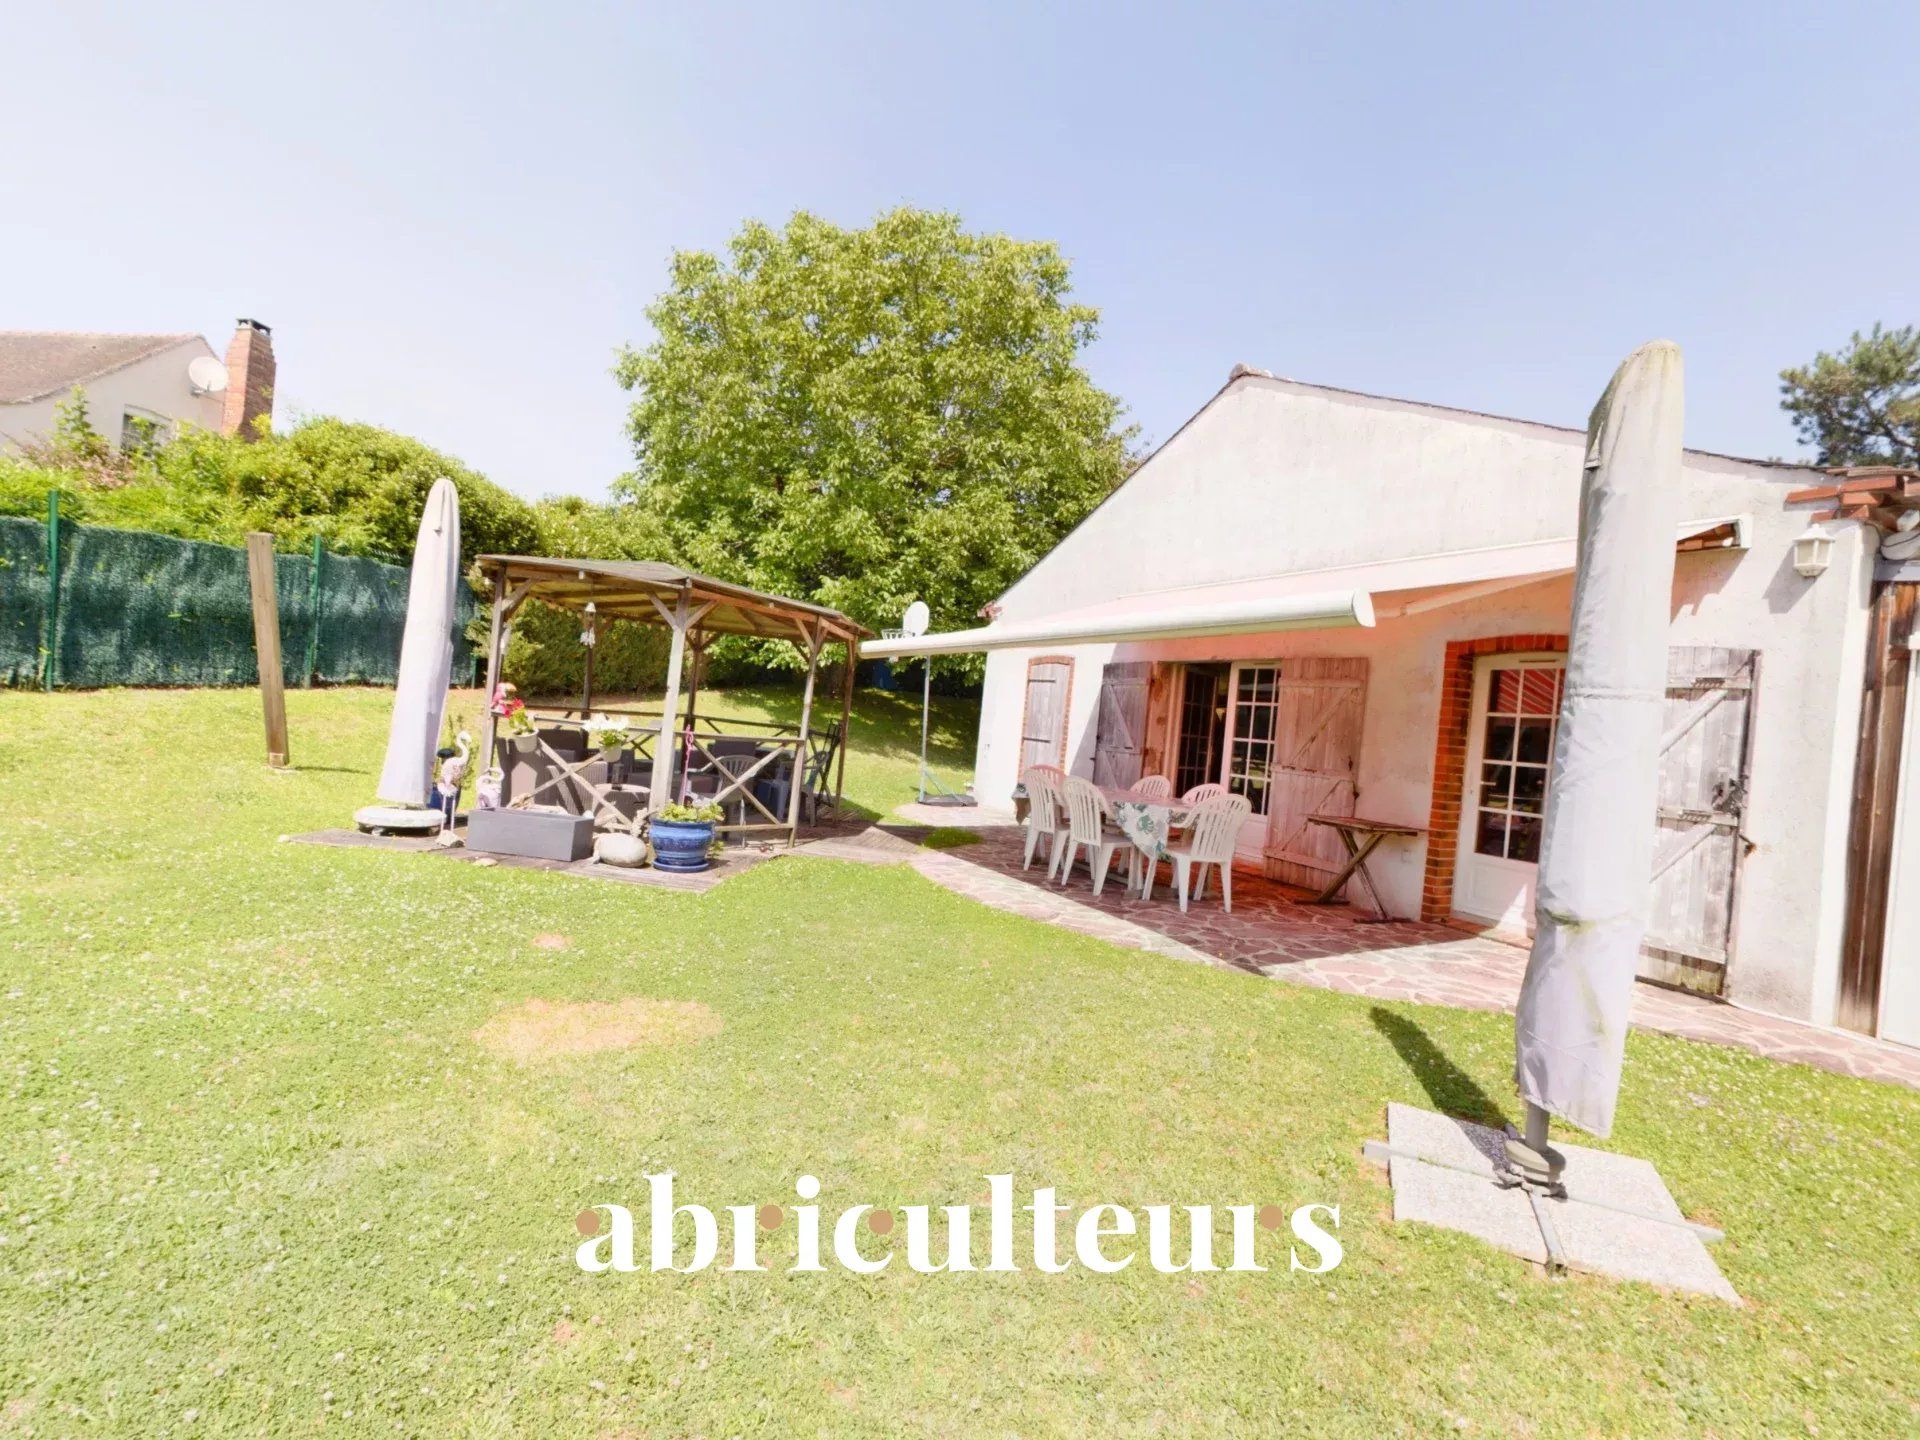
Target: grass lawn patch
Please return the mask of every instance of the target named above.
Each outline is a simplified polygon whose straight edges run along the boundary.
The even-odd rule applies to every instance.
[[[1392,1224],[1386,1183],[1359,1155],[1394,1099],[1496,1122],[1513,1114],[1509,1018],[1364,1000],[1124,950],[970,903],[904,868],[788,856],[697,895],[391,852],[274,843],[278,836],[341,824],[370,796],[384,745],[388,696],[367,690],[289,694],[294,772],[264,770],[257,695],[239,692],[0,695],[0,1135],[0,1434],[576,1436],[1904,1435],[1920,1431],[1920,1094],[1662,1037],[1633,1036],[1614,1147],[1657,1163],[1687,1214],[1728,1230],[1716,1253],[1744,1308],[1581,1276],[1557,1283],[1463,1236]],[[794,1274],[796,1177],[818,1176],[825,1206],[985,1203],[985,1174],[1011,1171],[1020,1194],[1052,1184],[1065,1204],[1338,1204],[1345,1262],[1325,1277],[1287,1271],[1284,1232],[1261,1239],[1269,1274],[971,1274]],[[668,1170],[680,1202],[785,1207],[789,1220],[759,1240],[768,1274],[582,1274],[573,1260],[582,1208],[609,1201],[644,1207],[647,1174]],[[664,1004],[720,1022],[698,1038],[504,1055],[475,1039],[508,1015],[640,1015],[644,1033]],[[848,783],[878,813],[913,795],[918,707],[863,696]],[[944,764],[964,763],[964,716],[948,709]],[[787,700],[764,693],[726,701],[776,714]]]
[[[709,1007],[694,1001],[663,1001],[631,997],[615,1001],[559,1002],[536,998],[497,1014],[480,1027],[474,1037],[485,1049],[523,1063],[639,1046],[691,1043],[718,1033],[722,1022]]]
[[[980,838],[978,834],[970,830],[958,827],[936,827],[920,839],[920,845],[925,848],[940,850],[959,848],[979,843]]]

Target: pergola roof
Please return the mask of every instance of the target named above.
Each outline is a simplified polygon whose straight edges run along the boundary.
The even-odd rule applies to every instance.
[[[820,633],[822,638],[856,641],[873,633],[836,610],[791,598],[764,593],[658,562],[487,554],[476,559],[481,573],[490,580],[503,579],[507,595],[578,611],[592,600],[598,615],[658,625],[666,622],[659,606],[672,607],[683,595],[692,606],[709,605],[694,628],[703,633],[794,639],[802,630]]]

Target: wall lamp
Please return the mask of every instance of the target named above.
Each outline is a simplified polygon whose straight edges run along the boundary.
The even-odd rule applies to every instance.
[[[1809,526],[1793,543],[1793,562],[1796,572],[1804,578],[1815,579],[1830,567],[1834,542],[1832,535],[1821,525],[1817,523]]]

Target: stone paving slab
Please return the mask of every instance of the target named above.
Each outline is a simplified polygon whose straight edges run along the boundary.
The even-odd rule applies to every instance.
[[[1682,1223],[1684,1216],[1655,1168],[1644,1159],[1555,1142],[1567,1159],[1563,1179],[1570,1198],[1544,1201],[1544,1209],[1568,1269],[1709,1295],[1736,1304],[1740,1299],[1719,1269],[1701,1235]],[[1418,1221],[1466,1233],[1537,1264],[1547,1262],[1550,1252],[1530,1198],[1520,1189],[1499,1187],[1494,1180],[1505,1137],[1491,1128],[1394,1102],[1388,1106],[1388,1144],[1396,1153],[1389,1162],[1395,1221]]]
[[[1234,911],[1226,914],[1216,893],[1182,915],[1168,893],[1146,902],[1111,882],[1097,898],[1082,875],[1063,888],[1046,880],[1044,857],[1022,870],[1023,831],[982,818],[979,843],[949,851],[920,851],[909,863],[938,884],[1000,909],[1125,946],[1355,995],[1512,1013],[1528,958],[1524,948],[1426,921],[1359,924],[1352,907],[1302,905],[1305,894],[1249,873],[1236,874]],[[1693,1040],[1736,1047],[1769,1058],[1920,1089],[1920,1050],[1774,1016],[1700,996],[1637,983],[1632,1001],[1632,1022],[1636,1027]]]
[[[828,834],[806,841],[797,847],[797,853],[820,857],[874,864],[906,864],[922,850],[917,837],[925,831],[903,832],[897,827],[887,828],[875,825],[854,831]]]

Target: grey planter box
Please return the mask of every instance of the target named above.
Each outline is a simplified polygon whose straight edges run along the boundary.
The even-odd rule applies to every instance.
[[[592,853],[593,827],[589,817],[528,809],[475,809],[469,813],[465,844],[469,851],[569,862],[584,859]]]

